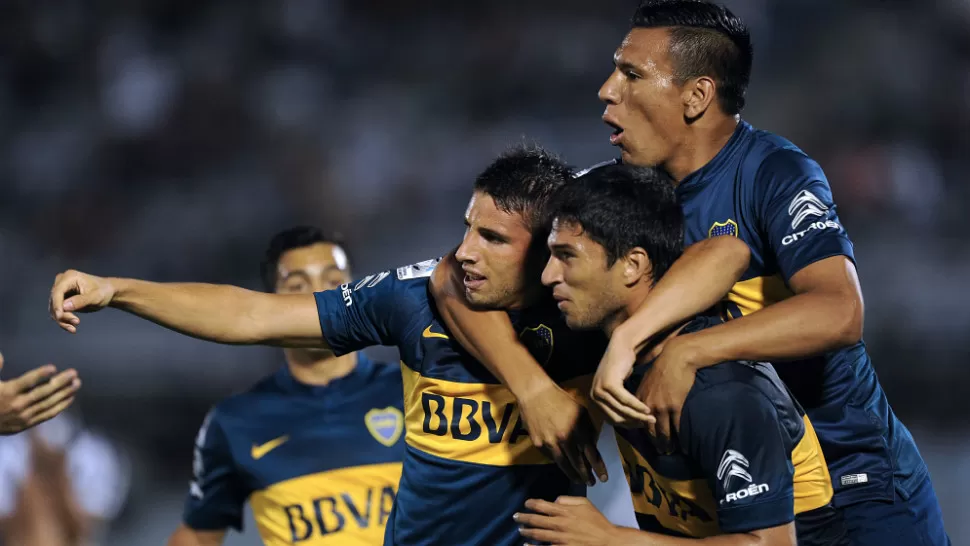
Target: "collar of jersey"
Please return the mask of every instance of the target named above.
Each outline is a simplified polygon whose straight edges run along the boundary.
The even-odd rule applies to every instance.
[[[697,315],[680,330],[677,335],[684,335],[696,332],[723,323],[721,318],[712,314]],[[633,374],[627,382],[626,386],[629,390],[632,385],[632,392],[636,391],[643,376],[652,366],[654,361],[652,360],[644,363],[635,365]]]
[[[359,351],[357,358],[357,364],[353,370],[345,376],[334,380],[325,386],[302,383],[291,374],[288,366],[283,365],[277,374],[277,383],[286,392],[303,393],[312,395],[329,394],[345,391],[355,392],[356,388],[370,376],[375,363]]]

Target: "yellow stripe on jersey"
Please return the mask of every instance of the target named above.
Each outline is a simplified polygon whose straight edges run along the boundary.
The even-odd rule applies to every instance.
[[[402,470],[401,462],[342,468],[300,477],[277,483],[264,490],[254,492],[249,499],[261,538],[267,546],[283,546],[297,543],[308,546],[371,546],[382,543],[385,526],[391,512]]]
[[[747,315],[789,298],[795,294],[788,287],[780,275],[774,275],[766,277],[757,277],[736,283],[726,298],[737,306],[743,315]]]
[[[496,384],[463,383],[429,378],[421,375],[402,363],[406,435],[406,442],[412,447],[432,455],[451,460],[496,466],[539,464],[552,464],[551,460],[534,447],[525,428],[514,396],[506,387]],[[586,395],[590,389],[592,376],[583,376],[566,382],[562,387],[581,403],[587,405]]]
[[[632,495],[635,512],[655,517],[663,527],[692,537],[701,538],[720,534],[716,510],[717,505],[706,479],[678,480],[669,478],[654,470],[650,463],[624,438],[617,435],[618,446],[625,472],[632,491],[643,491]]]
[[[823,506],[830,502],[833,495],[833,489],[827,466],[817,437],[811,422],[807,416],[803,416],[805,431],[802,438],[792,451],[791,457],[794,468],[793,484],[794,488],[794,510],[795,514],[806,512]]]

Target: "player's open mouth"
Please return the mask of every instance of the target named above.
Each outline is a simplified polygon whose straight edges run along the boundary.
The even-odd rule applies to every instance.
[[[473,290],[480,288],[484,283],[486,281],[486,277],[470,272],[466,271],[464,279],[464,285],[466,289]]]
[[[623,134],[623,128],[613,121],[609,119],[604,116],[603,121],[614,130],[610,137],[610,144],[616,146]]]

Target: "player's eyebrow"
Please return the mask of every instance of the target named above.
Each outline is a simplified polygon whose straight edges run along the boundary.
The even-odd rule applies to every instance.
[[[628,71],[640,72],[644,69],[630,62],[623,59],[618,55],[615,55],[613,61],[616,68],[622,71]]]
[[[289,271],[286,275],[282,277],[281,281],[287,281],[294,278],[298,277],[309,283],[310,279],[309,273],[304,270],[298,269]]]
[[[509,238],[507,236],[496,231],[488,228],[479,227],[478,230],[480,234],[488,238],[491,238],[503,242],[508,242]]]
[[[550,245],[550,250],[553,252],[562,252],[567,251],[565,252],[575,253],[574,246],[568,243],[558,242]]]

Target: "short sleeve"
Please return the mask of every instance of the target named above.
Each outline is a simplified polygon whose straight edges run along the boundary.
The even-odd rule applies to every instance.
[[[243,485],[241,478],[235,470],[228,441],[223,427],[219,420],[218,409],[214,409],[206,417],[197,435],[193,456],[193,477],[184,510],[183,520],[188,527],[198,530],[220,530],[230,528],[242,530],[244,505],[248,494]]]
[[[699,464],[714,495],[721,530],[728,533],[741,533],[782,525],[794,520],[793,468],[790,456],[790,447],[774,407],[763,393],[748,385],[730,381],[694,393],[687,400],[682,420],[681,433],[688,455]]]
[[[778,266],[786,281],[803,268],[813,263],[832,256],[842,255],[854,261],[853,246],[838,217],[829,183],[818,164],[798,150],[784,149],[772,153],[762,162],[755,179],[755,198],[758,208],[759,223],[776,258]]]
[[[418,325],[418,319],[428,307],[427,280],[439,260],[428,261],[365,277],[331,290],[316,293],[315,297],[322,331],[331,348],[338,356],[376,345],[401,346]]]

